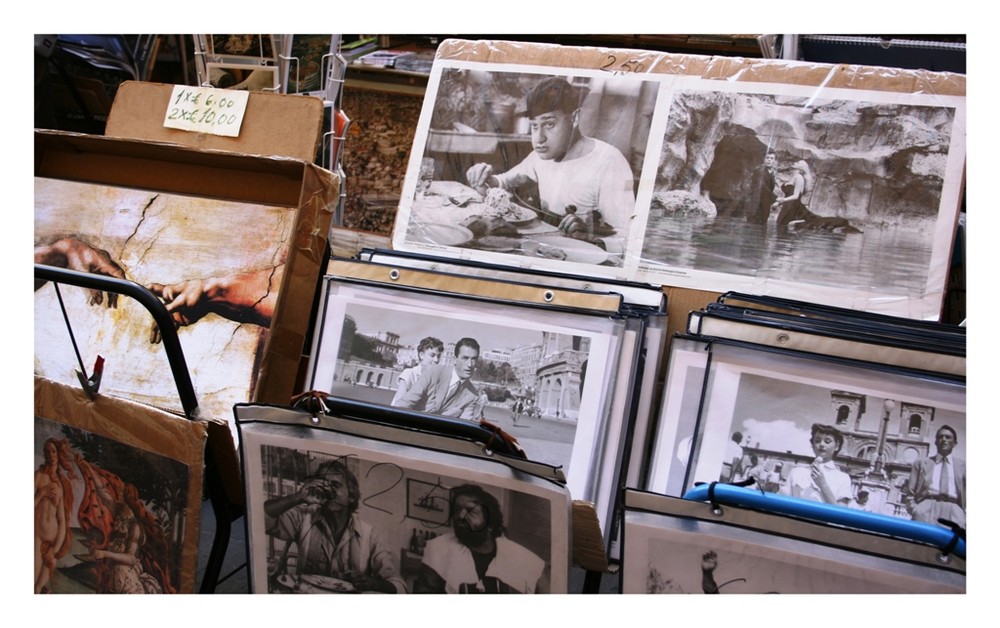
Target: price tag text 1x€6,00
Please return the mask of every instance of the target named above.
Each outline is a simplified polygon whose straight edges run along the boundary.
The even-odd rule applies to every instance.
[[[164,127],[231,137],[238,137],[250,93],[246,91],[184,86],[176,85],[173,90],[164,121]]]

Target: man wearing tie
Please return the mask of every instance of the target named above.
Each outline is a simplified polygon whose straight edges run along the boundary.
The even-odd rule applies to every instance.
[[[965,507],[966,468],[965,461],[952,455],[957,442],[957,434],[951,426],[943,425],[938,430],[935,437],[936,455],[919,459],[912,464],[910,477],[906,492],[905,502],[913,520],[937,524],[939,519],[950,521],[964,528],[966,524]]]
[[[446,417],[459,418],[477,421],[482,418],[483,409],[478,389],[470,380],[478,363],[480,347],[475,339],[466,337],[457,342],[454,350],[455,362],[453,367],[447,364],[427,365],[413,386],[393,404],[398,407],[421,411]]]

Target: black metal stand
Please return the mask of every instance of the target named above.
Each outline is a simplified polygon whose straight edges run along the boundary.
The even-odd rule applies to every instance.
[[[157,326],[185,416],[193,421],[198,418],[198,403],[174,323],[164,304],[146,288],[135,282],[40,264],[35,264],[35,279],[127,296],[137,301],[147,309]],[[205,490],[211,503],[216,520],[216,530],[200,589],[200,593],[213,593],[216,588],[230,538],[233,523],[245,514],[243,507],[230,503],[226,496],[219,468],[212,453],[211,447],[206,447],[205,458]]]

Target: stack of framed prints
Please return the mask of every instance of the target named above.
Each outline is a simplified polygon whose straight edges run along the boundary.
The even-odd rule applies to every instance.
[[[940,320],[963,190],[965,159],[965,76],[957,74],[759,59],[733,59],[624,50],[450,39],[438,47],[411,153],[393,236],[393,249],[713,292],[733,290],[791,298],[916,319]]]
[[[758,490],[908,520],[965,529],[967,432],[964,329],[785,300],[727,292],[714,305],[692,313],[686,331],[671,339],[664,397],[653,440],[644,489],[663,495],[680,496],[700,482],[748,483]]]
[[[648,327],[662,329],[662,291],[632,286],[635,302],[642,293],[656,315],[638,315],[639,306],[624,307],[622,294],[608,291],[613,286],[591,282],[585,290],[580,278],[531,276],[498,269],[488,272],[445,259],[430,260],[384,252],[368,252],[369,261],[333,259],[328,265],[305,388],[341,397],[471,422],[493,424],[515,437],[529,460],[563,468],[572,499],[590,502],[596,510],[606,544],[611,537],[615,509],[630,448],[637,408],[645,401],[650,409],[656,405],[638,393],[643,378],[655,379],[655,373],[644,370],[646,342],[660,343],[648,349],[652,357],[660,352],[662,333],[648,332]]]
[[[392,425],[328,413],[287,407],[240,404],[234,410],[240,433],[246,492],[251,592],[260,593],[567,593],[570,567],[571,501],[562,473],[554,467],[491,453],[478,444],[426,426],[417,432],[403,424]]]
[[[35,593],[195,593],[195,584],[207,429],[204,423],[184,418],[150,406],[105,396],[88,397],[83,390],[36,376],[34,389],[35,529],[34,559]]]
[[[621,583],[622,593],[669,594],[825,593],[856,594],[864,593],[961,594],[966,590],[965,559],[928,543],[858,529],[774,514],[761,509],[707,503],[628,489],[625,494],[624,553]]]
[[[364,249],[358,255],[359,259],[385,264],[516,282],[532,281],[535,285],[586,291],[614,293],[621,296],[620,313],[644,322],[638,352],[637,376],[631,384],[624,380],[617,395],[626,402],[615,405],[634,417],[621,446],[620,456],[605,456],[607,468],[602,470],[601,475],[605,480],[599,493],[606,496],[617,495],[619,486],[636,486],[644,474],[644,466],[651,440],[650,432],[659,408],[662,389],[662,370],[665,359],[667,334],[666,296],[660,288],[643,284],[529,269],[517,269],[461,259],[452,259],[429,255],[377,249]],[[611,558],[616,558],[616,528],[619,518],[612,516],[607,534]]]

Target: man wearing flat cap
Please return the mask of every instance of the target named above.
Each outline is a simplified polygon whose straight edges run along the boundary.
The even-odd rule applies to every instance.
[[[583,99],[582,90],[562,77],[550,76],[539,81],[527,94],[523,114],[528,118],[533,151],[521,162],[505,173],[494,173],[490,164],[478,163],[467,170],[466,179],[472,187],[500,187],[511,191],[528,182],[537,185],[542,210],[561,220],[560,228],[568,235],[577,236],[583,222],[588,240],[613,233],[619,238],[627,237],[635,203],[632,171],[627,160],[617,148],[598,139],[585,136],[580,129],[581,104]]]

